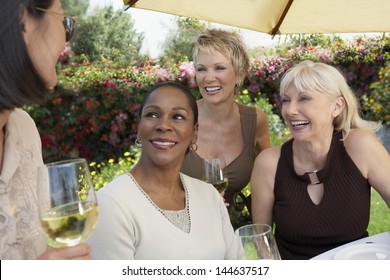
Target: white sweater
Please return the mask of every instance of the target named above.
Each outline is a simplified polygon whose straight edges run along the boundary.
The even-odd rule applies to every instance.
[[[164,260],[175,259],[179,260],[192,259],[240,259],[244,257],[238,239],[235,235],[223,200],[213,186],[196,179],[180,174],[186,190],[186,204],[190,219],[190,228],[189,234],[174,225],[163,215],[161,211],[140,188],[130,174],[125,174],[118,177],[97,192],[99,208],[99,219],[95,230],[87,242],[91,245],[93,258],[98,259],[137,259],[144,260],[149,259]]]

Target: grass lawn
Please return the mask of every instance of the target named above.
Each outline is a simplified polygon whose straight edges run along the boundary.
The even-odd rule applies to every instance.
[[[373,189],[372,188],[371,205],[370,220],[368,228],[369,235],[373,235],[379,233],[387,231],[389,231],[390,227],[390,210],[379,194]]]

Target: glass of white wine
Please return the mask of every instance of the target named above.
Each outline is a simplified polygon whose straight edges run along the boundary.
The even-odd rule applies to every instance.
[[[276,242],[273,235],[271,226],[266,224],[250,224],[240,227],[235,230],[235,234],[239,237],[247,260],[252,260],[267,259],[280,260],[281,258],[277,246]]]
[[[39,195],[39,199],[41,204],[40,217],[43,230],[49,238],[49,244],[53,247],[62,247],[73,246],[86,241],[96,226],[98,215],[98,205],[91,179],[88,165],[85,159],[79,158],[50,163],[39,168],[39,184],[46,184],[49,193]]]
[[[223,156],[217,156],[219,157],[211,158],[205,158],[203,162],[203,181],[212,184],[220,193],[225,192],[228,186],[228,181],[227,177],[225,173],[225,169],[226,165],[225,160]]]

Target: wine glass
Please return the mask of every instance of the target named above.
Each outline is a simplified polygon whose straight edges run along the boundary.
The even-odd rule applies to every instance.
[[[42,227],[49,239],[49,244],[53,247],[62,247],[73,246],[83,242],[89,237],[96,225],[98,216],[98,206],[94,188],[91,181],[89,168],[86,159],[79,158],[50,163],[40,166],[38,172],[39,184],[46,184],[49,193],[39,195],[39,199],[41,204],[40,217]]]
[[[243,247],[246,259],[251,260],[267,259],[280,260],[280,255],[277,246],[276,242],[273,235],[271,226],[264,224],[249,224],[236,229],[235,234],[241,239],[241,243]]]
[[[204,159],[203,164],[203,180],[208,183],[211,183],[220,193],[225,192],[228,186],[228,180],[225,171],[226,164],[223,156],[219,156],[215,158],[208,158]]]

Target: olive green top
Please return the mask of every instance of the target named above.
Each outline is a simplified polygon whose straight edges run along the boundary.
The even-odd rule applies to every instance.
[[[226,202],[230,203],[232,202],[232,198],[235,193],[240,191],[249,183],[253,167],[254,161],[259,152],[259,148],[255,144],[257,119],[255,107],[247,106],[240,104],[238,104],[241,120],[241,132],[243,137],[244,147],[239,156],[230,163],[226,168],[226,172],[228,179],[228,188],[225,194]],[[195,152],[191,150],[186,156],[181,171],[185,174],[202,180],[202,163],[203,159]]]

